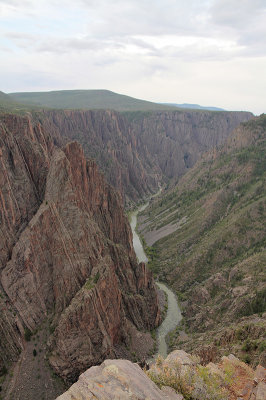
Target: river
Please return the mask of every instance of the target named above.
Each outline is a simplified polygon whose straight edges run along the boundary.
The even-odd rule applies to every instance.
[[[167,348],[166,337],[168,333],[174,329],[178,325],[182,318],[181,312],[175,295],[171,289],[170,289],[164,284],[160,282],[156,282],[157,286],[166,293],[168,301],[168,307],[166,316],[164,320],[157,330],[158,351],[156,355],[160,354],[164,359],[167,355]],[[137,217],[138,213],[142,211],[147,207],[149,203],[146,204],[137,209],[134,213],[131,214],[130,224],[133,236],[133,245],[139,262],[147,262],[148,260],[144,250],[140,239],[136,230],[137,222]]]

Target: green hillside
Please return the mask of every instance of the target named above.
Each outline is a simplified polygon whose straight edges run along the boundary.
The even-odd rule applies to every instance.
[[[3,92],[0,91],[0,112],[11,111],[15,109],[20,107],[20,105],[13,99],[8,95]],[[23,105],[22,107],[24,107]]]
[[[0,113],[7,113],[5,112],[12,113],[24,113],[28,111],[34,110],[38,110],[36,109],[40,108],[34,105],[32,106],[21,103],[12,98],[11,96],[5,93],[0,91]]]
[[[263,330],[265,326],[266,306],[266,253],[265,249],[266,179],[266,114],[239,126],[221,149],[210,152],[185,175],[174,188],[165,193],[145,211],[144,220],[145,225],[139,228],[146,239],[148,231],[152,231],[155,238],[161,231],[161,238],[148,250],[151,259],[150,266],[160,278],[174,288],[182,301],[186,326],[180,329],[186,331],[183,336],[178,329],[172,336],[171,343],[173,348],[195,349],[199,350],[203,342],[214,348],[215,353],[233,351],[243,358],[256,362],[266,357]]]
[[[27,104],[59,109],[110,109],[120,111],[137,111],[160,110],[175,110],[175,107],[167,106],[154,103],[119,94],[106,90],[61,90],[63,91],[39,92],[10,93],[9,96],[16,101]]]

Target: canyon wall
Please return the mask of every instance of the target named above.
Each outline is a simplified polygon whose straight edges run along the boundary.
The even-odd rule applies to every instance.
[[[129,112],[121,113],[113,111],[73,111],[69,110],[63,111],[56,110],[39,113],[35,113],[35,118],[50,132],[63,140],[78,140],[82,145],[87,157],[94,157],[109,182],[121,192],[125,203],[136,202],[157,190],[159,183],[165,183],[182,175],[199,159],[202,153],[220,144],[225,140],[235,127],[253,117],[252,113],[244,112],[178,111],[146,112]]]
[[[57,133],[28,116],[5,115],[0,118],[0,181],[1,185],[0,200],[1,229],[0,234],[1,301],[0,334],[0,364],[4,365],[9,360],[16,360],[24,345],[24,336],[27,331],[35,331],[44,323],[49,324],[51,334],[49,340],[49,360],[56,372],[66,380],[71,381],[89,366],[103,361],[108,356],[115,356],[119,346],[130,346],[127,329],[132,325],[138,330],[152,330],[160,321],[157,298],[151,273],[146,268],[144,264],[138,265],[133,248],[131,230],[122,208],[121,197],[103,178],[94,161],[87,161],[79,143],[73,142],[63,145]]]
[[[265,278],[266,242],[265,238],[266,194],[265,186],[266,170],[266,115],[262,115],[237,127],[223,145],[208,152],[179,181],[171,190],[162,192],[143,213],[139,229],[148,245],[152,245],[150,266],[159,276],[159,280],[164,280],[175,290],[183,303],[184,326],[176,330],[171,339],[172,348],[182,348],[189,351],[199,351],[201,347],[209,347],[210,356],[215,358],[227,352],[231,352],[254,363],[266,363],[265,338],[266,301]],[[186,330],[186,336],[181,334],[182,329]]]

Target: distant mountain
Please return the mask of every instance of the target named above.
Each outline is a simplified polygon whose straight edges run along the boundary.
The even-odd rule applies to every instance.
[[[10,95],[3,93],[5,92],[0,91],[0,110],[8,109],[12,109],[16,104],[15,100],[9,96]]]
[[[9,95],[4,93],[5,92],[0,91],[0,101],[3,102],[8,102],[13,101]]]
[[[25,111],[36,110],[37,108],[35,105],[31,106],[24,104],[20,103],[15,99],[11,96],[1,91],[0,92],[0,113],[4,113],[8,112],[15,113],[24,113]]]
[[[118,94],[108,90],[61,90],[63,91],[40,92],[32,92],[10,93],[9,96],[14,100],[24,104],[60,109],[110,109],[118,111],[141,111],[164,110],[175,109],[175,107],[168,105],[159,104],[138,99],[124,95]]]
[[[195,109],[203,110],[218,111],[225,111],[224,109],[216,107],[203,106],[196,104],[182,103],[184,104],[170,103],[161,103],[168,106],[178,107],[176,108]]]

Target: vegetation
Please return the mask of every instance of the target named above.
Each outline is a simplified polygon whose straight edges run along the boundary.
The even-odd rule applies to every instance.
[[[26,341],[30,341],[31,340],[31,336],[34,334],[29,330],[30,329],[26,327],[24,332],[24,336]]]
[[[93,276],[89,277],[84,285],[84,287],[85,289],[90,290],[94,288],[98,281],[100,277],[100,273],[98,270],[97,273]]]
[[[157,360],[157,370],[152,369],[146,373],[154,383],[160,387],[167,386],[172,388],[177,392],[182,394],[186,400],[199,400],[203,399],[208,400],[226,400],[228,396],[225,390],[226,385],[228,384],[225,378],[223,380],[217,375],[210,374],[208,369],[200,365],[196,368],[187,368],[185,372],[183,367],[177,362],[170,366],[163,364],[163,360],[159,357]]]
[[[181,346],[188,351],[197,349],[199,342],[193,337],[194,333],[212,343],[215,332],[220,330],[229,323],[237,321],[242,317],[250,318],[256,313],[257,322],[266,310],[265,272],[266,256],[265,214],[266,210],[266,189],[265,185],[266,171],[266,114],[242,125],[220,150],[214,155],[210,152],[174,186],[143,212],[145,227],[141,234],[145,236],[145,231],[157,230],[170,224],[177,224],[174,232],[158,240],[151,248],[146,250],[150,260],[149,264],[160,280],[164,280],[173,287],[178,295],[187,300],[184,313],[187,318],[189,337]],[[260,359],[259,350],[252,347],[248,351],[252,363]],[[171,339],[172,349],[180,345],[177,331]],[[256,330],[251,329],[249,335],[251,340],[256,337]],[[236,350],[241,356],[241,345],[236,343]],[[209,339],[206,338],[212,329]],[[207,307],[212,312],[206,312]]]
[[[8,371],[6,367],[7,366],[3,366],[0,370],[0,376],[2,376],[6,375]]]
[[[174,107],[159,104],[137,99],[127,96],[119,94],[106,90],[62,90],[64,91],[36,92],[12,93],[9,96],[14,100],[23,104],[60,109],[111,109],[119,111],[136,111],[159,110],[174,110]]]
[[[6,113],[25,114],[26,111],[35,110],[38,108],[35,106],[30,107],[30,106],[20,103],[15,100],[10,96],[0,91],[0,114],[2,113]]]

